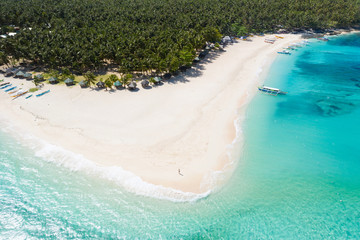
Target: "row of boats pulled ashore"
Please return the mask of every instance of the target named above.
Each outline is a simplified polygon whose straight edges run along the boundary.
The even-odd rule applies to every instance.
[[[291,44],[287,47],[282,50],[277,52],[279,54],[287,55],[291,55],[292,54],[291,51],[295,51],[302,47],[307,46],[310,42],[307,40],[305,40],[300,42]],[[288,93],[287,92],[280,90],[281,89],[265,86],[264,85],[259,87],[258,86],[258,90],[263,93],[274,96],[281,95],[285,95]],[[281,39],[284,37],[279,36],[275,36],[275,38],[266,38],[265,41],[267,43],[273,44],[277,39]]]
[[[13,100],[22,96],[24,96],[30,92],[29,90],[25,90],[21,88],[18,88],[11,83],[9,82],[1,83],[5,80],[0,80],[0,85],[0,89],[9,94],[13,99]],[[39,97],[44,95],[45,94],[50,92],[50,90],[47,90],[36,95],[36,97]],[[28,96],[25,98],[27,99],[33,96],[32,95],[32,94]]]
[[[302,47],[309,45],[310,42],[307,40],[302,41],[297,43],[294,43],[285,48],[281,51],[276,52],[279,54],[287,55],[291,55],[292,54],[291,51],[295,51]],[[264,93],[275,96],[280,95],[285,95],[288,93],[276,88],[264,86],[260,86],[262,87],[258,87],[258,90]],[[283,38],[279,36],[275,36],[275,38],[270,38],[272,39],[266,38],[265,41],[267,43],[273,44],[277,39]],[[324,36],[322,37],[318,37],[317,39],[321,41],[329,41],[330,39]]]
[[[310,42],[306,40],[298,43],[294,43],[285,48],[281,51],[276,52],[279,54],[290,55],[292,54],[291,51],[296,51],[300,48],[308,45],[309,43]]]

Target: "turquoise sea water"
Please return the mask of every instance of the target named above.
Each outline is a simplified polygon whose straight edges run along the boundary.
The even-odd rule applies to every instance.
[[[10,130],[1,123],[0,140],[0,239],[287,239],[360,239],[360,47],[360,35],[352,34],[334,38],[327,42],[315,41],[290,56],[279,56],[271,68],[265,84],[288,91],[288,95],[275,97],[258,93],[249,107],[243,129],[246,141],[235,171],[227,184],[215,193],[195,202],[174,202],[135,195],[124,190],[115,183],[87,172],[71,171],[66,167],[39,157],[38,150],[30,145],[19,144],[19,139],[10,136]]]

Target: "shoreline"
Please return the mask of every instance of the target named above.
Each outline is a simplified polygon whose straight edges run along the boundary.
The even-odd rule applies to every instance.
[[[20,98],[14,101],[5,93],[0,94],[2,103],[0,116],[15,125],[15,129],[20,132],[26,132],[55,146],[60,146],[68,151],[73,152],[101,168],[117,168],[122,169],[115,174],[131,173],[140,180],[151,185],[171,189],[178,193],[188,193],[193,197],[198,194],[205,196],[229,177],[233,167],[225,167],[236,163],[238,151],[243,141],[241,130],[236,130],[235,121],[242,123],[246,108],[263,80],[259,76],[269,69],[279,50],[294,42],[301,41],[301,35],[277,34],[286,38],[277,40],[273,45],[264,42],[265,37],[254,37],[252,42],[239,42],[227,47],[226,52],[219,54],[214,53],[214,58],[208,58],[189,73],[178,77],[178,81],[165,82],[163,86],[155,87],[150,90],[142,89],[138,92],[120,91],[97,91],[90,89],[82,89],[78,86],[71,87],[45,85],[44,90],[51,89],[50,93],[39,98],[33,97],[27,100]],[[11,79],[17,85],[34,86],[25,80]],[[130,191],[144,195],[142,188],[136,187]],[[224,171],[223,176],[213,177]],[[178,168],[183,175],[178,174]]]

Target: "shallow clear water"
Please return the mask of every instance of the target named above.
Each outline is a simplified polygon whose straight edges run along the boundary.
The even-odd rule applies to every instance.
[[[37,239],[41,238],[116,239],[259,239],[360,239],[360,233],[360,107],[360,35],[353,34],[334,38],[327,42],[314,41],[308,46],[297,51],[292,56],[279,56],[271,68],[265,84],[288,91],[288,95],[275,97],[259,93],[249,106],[243,129],[246,141],[237,168],[228,183],[220,190],[196,202],[177,203],[135,195],[124,190],[115,183],[88,172],[72,171],[65,167],[37,156],[37,149],[21,144],[1,124],[0,139],[0,239]]]

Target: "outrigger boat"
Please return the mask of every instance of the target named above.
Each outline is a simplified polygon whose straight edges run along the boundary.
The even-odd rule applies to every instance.
[[[258,90],[262,92],[267,93],[267,94],[276,96],[279,95],[285,95],[288,93],[283,91],[280,90],[280,89],[264,86],[260,86],[262,87],[258,87]]]
[[[272,44],[275,44],[273,43],[277,40],[275,39],[265,39],[264,42]]]
[[[284,50],[276,53],[281,54],[291,55],[291,52],[287,51],[288,50]]]
[[[46,91],[36,95],[36,97],[39,97],[44,95],[45,94],[50,92],[50,90],[48,90]]]
[[[6,85],[10,83],[11,82],[8,82],[0,84],[0,87]]]
[[[15,90],[8,93],[9,95],[10,93],[10,95],[15,93],[23,89],[21,88],[19,89],[15,89]]]
[[[0,89],[4,89],[8,87],[12,86],[12,84],[7,84],[9,85],[6,85],[0,88]]]
[[[21,92],[17,94],[14,96],[13,95],[13,100],[28,93],[30,91],[25,91]]]
[[[318,39],[318,40],[325,41],[329,41],[329,38],[325,37],[321,37],[319,38]]]
[[[17,86],[13,86],[15,87],[12,87],[8,89],[5,90],[5,92],[8,92],[17,88]]]
[[[27,99],[33,96],[32,94],[28,96],[24,99]]]
[[[284,37],[276,35],[274,36],[279,39],[284,39]]]
[[[21,93],[25,91],[21,89],[17,89],[16,91],[11,91],[13,92],[9,93],[12,97],[18,94],[19,93]]]

